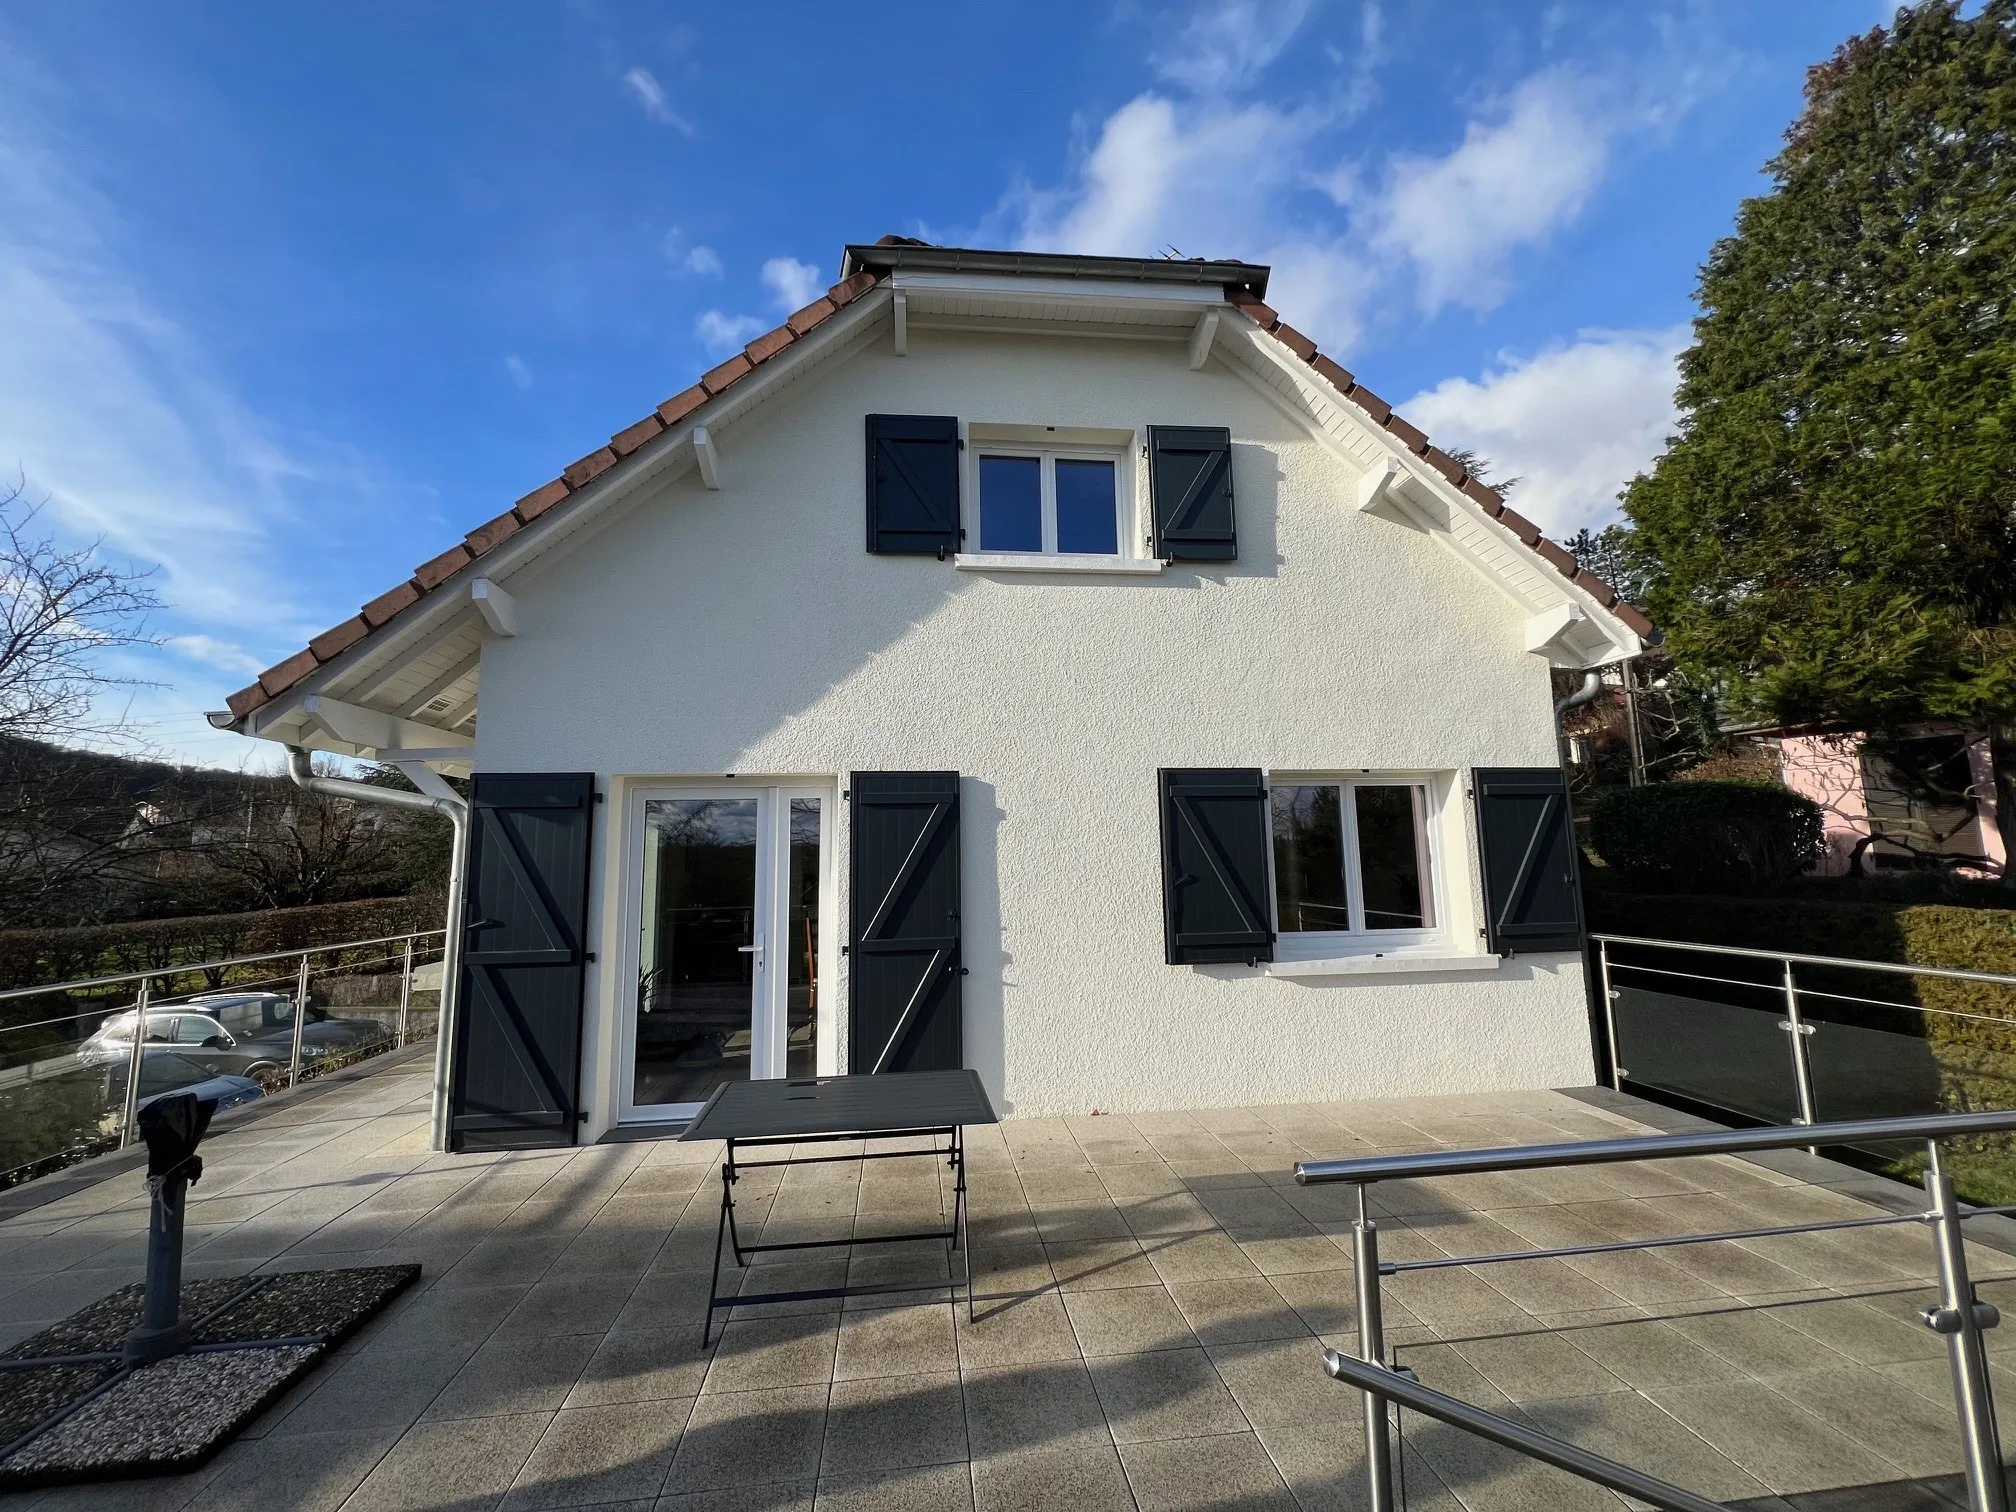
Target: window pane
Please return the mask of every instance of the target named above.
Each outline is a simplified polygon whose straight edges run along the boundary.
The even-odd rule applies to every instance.
[[[789,896],[787,902],[787,1077],[808,1078],[816,1075],[817,978],[820,876],[820,800],[792,799],[789,806]]]
[[[985,456],[980,459],[980,550],[990,552],[1041,552],[1042,546],[1041,491],[1041,464],[1038,458]]]
[[[1112,555],[1118,552],[1115,465],[1111,461],[1059,460],[1055,463],[1058,552]]]
[[[1354,789],[1365,926],[1368,930],[1428,928],[1434,923],[1427,885],[1425,837],[1420,789],[1409,786],[1359,786]]]
[[[1274,786],[1271,795],[1276,878],[1278,929],[1283,932],[1336,931],[1350,928],[1345,883],[1340,789],[1335,786]]]
[[[749,1078],[753,977],[753,920],[756,876],[757,801],[752,799],[658,799],[647,803],[646,898],[637,1011],[633,1102],[639,1106],[704,1100],[720,1082]]]

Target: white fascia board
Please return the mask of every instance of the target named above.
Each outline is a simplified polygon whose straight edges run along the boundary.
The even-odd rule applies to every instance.
[[[1383,500],[1403,504],[1412,520],[1531,615],[1568,601],[1581,606],[1608,649],[1579,665],[1592,666],[1640,654],[1644,646],[1635,632],[1580,586],[1563,577],[1539,558],[1509,529],[1366,416],[1249,319],[1231,319],[1222,324],[1217,348],[1240,355],[1232,365],[1256,390],[1302,424],[1312,437],[1359,472],[1392,460],[1403,472],[1384,487]],[[1485,533],[1501,538],[1515,551],[1531,559],[1539,603],[1466,548],[1449,526],[1459,517]],[[1342,428],[1366,444],[1373,460],[1351,450],[1324,424],[1325,413],[1337,416]],[[1292,403],[1266,375],[1270,371],[1286,377],[1297,399]]]
[[[505,582],[556,544],[657,483],[698,469],[698,462],[688,436],[659,441],[621,463],[475,563],[472,575]],[[281,722],[298,710],[298,699],[324,689],[346,690],[382,681],[394,664],[416,655],[470,608],[466,593],[436,591],[382,630],[370,636],[265,707],[275,714],[267,726]],[[845,355],[845,349],[870,333],[886,313],[891,294],[883,287],[868,293],[693,415],[692,419],[711,436],[741,420],[813,366]]]
[[[1201,313],[1204,309],[1227,307],[1223,291],[1212,286],[1132,280],[1042,278],[993,275],[899,271],[891,275],[891,290],[902,292],[984,295],[1006,301],[1024,301],[1038,305],[1052,305],[1062,302],[1136,310],[1147,308]]]

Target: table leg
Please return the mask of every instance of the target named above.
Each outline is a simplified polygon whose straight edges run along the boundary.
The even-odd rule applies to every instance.
[[[953,1138],[953,1163],[955,1167],[955,1208],[953,1229],[952,1248],[961,1251],[964,1269],[969,1325],[973,1320],[973,1262],[967,1232],[966,1178],[962,1128],[955,1127]]]
[[[722,1201],[713,1260],[706,1317],[703,1327],[703,1350],[711,1346],[711,1322],[719,1293],[718,1281],[724,1235],[734,1235],[732,1186],[735,1179],[732,1140],[727,1146],[722,1167]],[[739,1236],[735,1236],[735,1251],[738,1268],[743,1265]]]

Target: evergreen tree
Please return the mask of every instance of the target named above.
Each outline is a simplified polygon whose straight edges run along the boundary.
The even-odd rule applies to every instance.
[[[1969,20],[1948,0],[1928,0],[1842,47],[1808,75],[1805,108],[1769,169],[1773,189],[1741,206],[1735,234],[1715,245],[1699,281],[1695,345],[1681,358],[1680,430],[1651,472],[1634,480],[1624,497],[1652,611],[1684,670],[1721,691],[1734,712],[1780,721],[1833,720],[1878,731],[1933,717],[1993,729],[2004,835],[2016,830],[2016,287],[2016,0],[1990,0]]]

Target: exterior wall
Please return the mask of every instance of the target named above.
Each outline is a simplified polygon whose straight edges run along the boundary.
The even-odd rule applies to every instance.
[[[1177,344],[913,330],[906,358],[877,345],[795,386],[753,420],[720,436],[721,489],[680,478],[512,579],[520,633],[485,646],[478,767],[491,770],[593,770],[607,781],[593,910],[599,963],[591,968],[587,1135],[609,1124],[630,955],[622,901],[638,862],[624,820],[637,780],[715,775],[840,779],[854,769],[958,769],[962,784],[966,1055],[1006,1111],[1036,1115],[1586,1084],[1593,1072],[1581,961],[1570,954],[1523,957],[1487,972],[1282,979],[1245,967],[1172,967],[1163,962],[1156,768],[1246,764],[1276,771],[1436,771],[1555,763],[1547,666],[1523,650],[1520,609],[1425,534],[1352,509],[1353,471],[1254,386],[1215,361],[1193,373]],[[1146,578],[968,573],[930,558],[868,556],[863,547],[863,413],[955,413],[970,421],[1128,428],[1149,424],[1229,425],[1234,438],[1240,560]],[[1460,781],[1449,781],[1445,898],[1457,950],[1479,948],[1473,829]],[[826,926],[826,974],[844,1033],[845,804],[834,835],[839,876]]]
[[[1823,876],[1848,875],[1853,847],[1869,833],[1869,813],[1862,769],[1860,737],[1850,735],[1783,737],[1779,745],[1782,776],[1788,788],[1813,800],[1822,811],[1824,852],[1813,873]]]
[[[1780,742],[1781,773],[1788,787],[1814,800],[1822,809],[1825,850],[1813,873],[1824,876],[1848,875],[1854,846],[1870,833],[1872,822],[1880,828],[1886,803],[1912,809],[1913,801],[1885,787],[1885,769],[1864,747],[1864,737],[1857,732],[1815,736],[1785,737]],[[1999,822],[1990,740],[1984,736],[1969,741],[1966,750],[1972,789],[1973,819],[1937,848],[1953,854],[1985,858],[1997,872],[2006,870],[2007,858]],[[1926,726],[1926,734],[1959,733],[1949,726]],[[1866,858],[1864,867],[1874,867],[1875,856]]]

